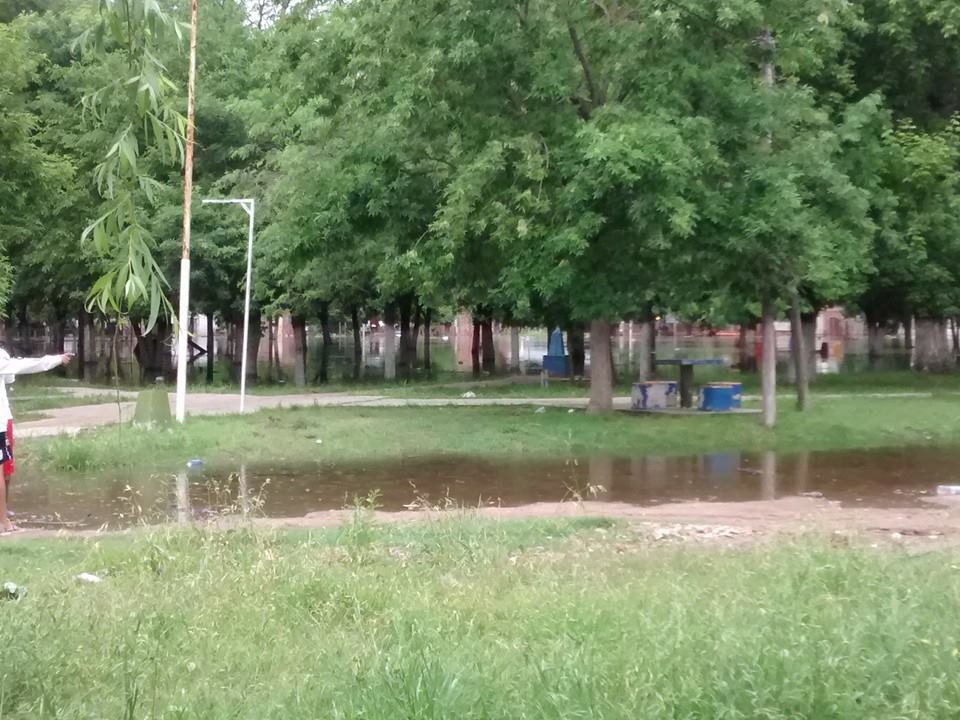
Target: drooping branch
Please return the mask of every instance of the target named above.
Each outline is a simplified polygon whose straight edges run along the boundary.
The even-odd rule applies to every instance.
[[[567,25],[574,52],[577,57],[582,69],[585,83],[589,94],[589,107],[584,107],[583,98],[578,98],[578,106],[583,117],[587,118],[593,110],[605,103],[605,92],[598,82],[587,54],[576,30],[572,25]]]

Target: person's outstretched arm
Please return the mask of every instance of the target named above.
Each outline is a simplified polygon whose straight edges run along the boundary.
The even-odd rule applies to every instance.
[[[13,358],[0,356],[0,375],[19,375],[45,372],[70,362],[71,356],[67,354],[61,355],[49,355],[36,358]]]

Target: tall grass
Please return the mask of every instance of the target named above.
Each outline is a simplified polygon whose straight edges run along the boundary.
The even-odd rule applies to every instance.
[[[353,525],[316,534],[266,534],[243,529],[230,532],[172,531],[118,541],[23,542],[2,546],[0,573],[29,587],[24,599],[4,605],[0,634],[5,650],[0,691],[3,718],[563,718],[786,718],[836,719],[955,718],[960,712],[960,575],[949,552],[917,556],[829,546],[812,541],[793,546],[731,551],[684,547],[649,547],[625,529],[594,523],[489,523],[465,515],[421,525],[382,528],[359,510]],[[106,579],[99,585],[81,585],[72,578],[79,571],[100,572]]]

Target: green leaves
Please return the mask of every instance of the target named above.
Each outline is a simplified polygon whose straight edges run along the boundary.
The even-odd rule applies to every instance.
[[[133,74],[84,97],[84,106],[101,122],[106,122],[105,105],[121,108],[122,121],[107,152],[93,172],[97,191],[108,203],[106,211],[83,231],[81,241],[91,240],[98,254],[105,259],[107,270],[94,284],[88,297],[88,306],[119,315],[126,315],[140,305],[150,309],[145,332],[149,332],[161,313],[171,314],[172,307],[166,295],[167,281],[153,255],[156,245],[139,216],[139,202],[154,203],[160,183],[141,169],[142,155],[147,148],[154,148],[163,162],[182,162],[185,119],[175,108],[177,86],[166,76],[167,70],[154,51],[165,33],[173,33],[179,42],[181,35],[179,23],[162,9],[156,0],[101,0],[99,25],[83,37],[81,44],[87,50],[108,51],[111,44],[122,53]]]

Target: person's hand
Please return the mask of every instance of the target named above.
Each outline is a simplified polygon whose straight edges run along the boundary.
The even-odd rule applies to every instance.
[[[61,357],[62,365],[69,365],[72,360],[74,355],[70,353],[64,353]]]

